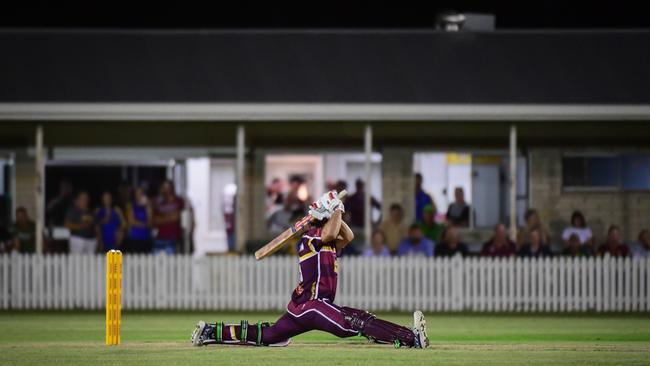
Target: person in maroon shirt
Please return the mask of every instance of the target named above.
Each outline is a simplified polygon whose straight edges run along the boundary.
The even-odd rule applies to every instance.
[[[181,225],[181,214],[185,205],[184,200],[176,195],[173,184],[169,181],[164,181],[161,185],[160,190],[160,194],[154,205],[153,216],[153,226],[158,230],[156,238],[154,242],[154,253],[160,252],[164,252],[168,254],[173,254],[180,249],[183,236],[183,231]]]
[[[608,230],[607,241],[598,248],[597,254],[601,256],[607,254],[608,254],[614,257],[624,257],[628,256],[628,248],[622,241],[621,237],[620,228],[615,225],[611,225]]]
[[[403,346],[417,348],[427,347],[426,323],[421,311],[414,312],[414,327],[410,328],[398,325],[378,318],[367,311],[339,306],[334,303],[336,294],[338,271],[338,257],[345,246],[354,238],[354,234],[342,219],[344,208],[335,191],[329,191],[320,200],[311,205],[310,213],[315,220],[312,227],[303,234],[297,245],[300,273],[300,280],[292,295],[285,314],[275,324],[264,323],[250,324],[244,320],[240,324],[208,323],[200,320],[192,335],[192,341],[195,346],[211,344],[232,344],[266,346],[287,346],[291,337],[312,330],[321,330],[343,338],[362,335],[374,342],[393,344],[397,347]]]
[[[505,225],[499,222],[495,228],[494,236],[488,241],[484,244],[480,255],[492,257],[505,257],[512,256],[516,254],[516,248],[514,242],[509,239],[507,235],[507,231]]]

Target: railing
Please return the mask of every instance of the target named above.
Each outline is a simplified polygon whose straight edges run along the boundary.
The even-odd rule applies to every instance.
[[[540,259],[440,258],[430,259],[409,257],[391,258],[374,258],[341,257],[337,303],[365,309],[409,311],[418,308],[428,311],[475,311],[480,312],[503,311],[546,312],[596,311],[650,311],[650,259],[626,258],[570,258],[560,257]],[[290,257],[275,256],[258,262],[251,257],[209,257],[196,259],[189,256],[124,255],[123,309],[222,309],[245,310],[284,309],[298,280],[297,259]],[[46,256],[13,254],[0,256],[0,309],[99,309],[104,307],[105,285],[105,256],[53,255]]]

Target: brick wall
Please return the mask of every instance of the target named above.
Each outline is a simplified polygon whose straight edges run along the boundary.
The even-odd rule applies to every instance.
[[[605,237],[607,228],[613,224],[620,226],[626,241],[635,241],[640,230],[644,228],[650,228],[650,193],[626,192],[563,192],[561,184],[562,175],[561,168],[561,162],[562,152],[557,149],[531,149],[530,154],[530,207],[537,208],[543,221],[549,228],[555,239],[559,240],[563,228],[568,225],[571,214],[574,210],[581,210],[595,235],[597,243],[601,243]]]

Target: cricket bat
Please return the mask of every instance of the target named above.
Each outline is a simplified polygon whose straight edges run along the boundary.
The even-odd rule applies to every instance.
[[[258,261],[273,254],[282,248],[294,237],[300,235],[310,227],[314,219],[311,215],[307,215],[279,235],[264,246],[255,252],[255,257]],[[347,194],[347,190],[343,190],[337,194],[339,199],[343,199]]]

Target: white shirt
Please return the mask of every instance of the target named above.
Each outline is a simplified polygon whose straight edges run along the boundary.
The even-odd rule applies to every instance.
[[[591,229],[588,227],[580,228],[572,227],[568,227],[564,229],[562,236],[563,240],[568,241],[571,236],[575,233],[579,238],[581,244],[585,244],[593,235]]]

